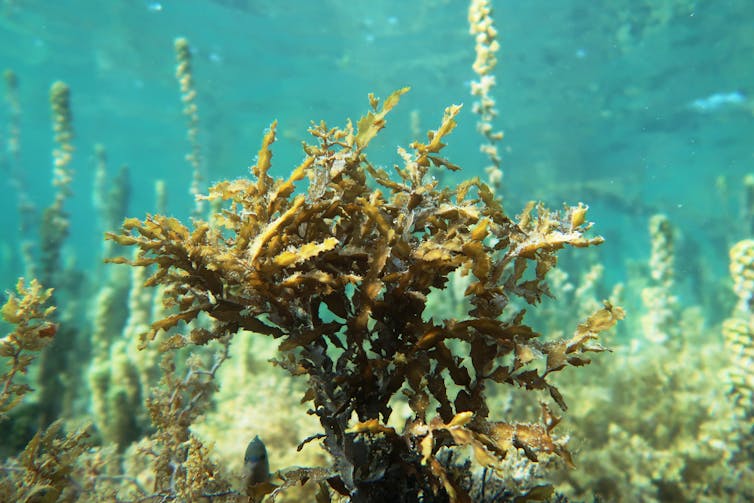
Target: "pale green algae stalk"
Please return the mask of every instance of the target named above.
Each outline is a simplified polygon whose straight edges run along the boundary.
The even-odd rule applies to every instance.
[[[643,337],[655,344],[662,344],[668,342],[676,345],[680,336],[678,332],[679,309],[677,297],[673,293],[675,278],[675,259],[674,230],[667,216],[660,214],[652,216],[649,221],[649,229],[651,248],[649,264],[650,283],[641,293],[645,311],[642,317]]]
[[[754,383],[754,314],[753,310],[754,296],[754,240],[748,239],[737,243],[730,249],[730,273],[733,280],[733,290],[738,300],[737,304],[732,314],[723,324],[723,333],[732,363],[730,374],[733,396],[735,401],[737,422],[733,441],[735,446],[735,458],[739,464],[745,467],[742,479],[750,481],[748,494],[754,498],[754,472],[751,461],[754,457]]]
[[[61,251],[69,232],[70,220],[64,204],[73,195],[70,187],[73,177],[73,171],[71,164],[74,148],[73,143],[74,135],[69,86],[63,82],[57,81],[50,87],[50,103],[52,115],[54,144],[53,153],[53,171],[52,182],[55,189],[54,202],[44,210],[40,224],[39,265],[38,270],[40,279],[46,286],[57,287],[62,283]],[[61,326],[59,333],[52,345],[42,354],[40,365],[39,385],[41,394],[39,402],[42,426],[47,426],[63,414],[71,414],[75,393],[74,386],[65,386],[63,380],[67,379],[73,384],[77,379],[72,366],[73,350],[75,342],[75,328],[70,322]]]

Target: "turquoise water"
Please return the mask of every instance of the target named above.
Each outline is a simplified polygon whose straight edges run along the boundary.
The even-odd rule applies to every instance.
[[[342,125],[346,117],[356,118],[365,110],[369,91],[381,97],[406,84],[412,87],[380,139],[381,162],[394,163],[393,147],[410,142],[409,113],[418,110],[422,129],[434,128],[446,104],[467,104],[448,148],[452,159],[465,168],[464,176],[476,175],[483,164],[468,87],[474,54],[463,1],[262,2],[258,1],[73,1],[59,2],[7,0],[0,21],[0,64],[18,74],[22,110],[20,167],[33,182],[32,195],[40,208],[49,200],[51,138],[46,90],[55,79],[71,85],[76,147],[71,245],[85,264],[100,237],[89,232],[93,144],[105,145],[112,171],[124,163],[130,167],[133,187],[131,213],[138,216],[154,208],[153,181],[160,177],[168,183],[170,212],[185,216],[191,203],[186,194],[191,169],[182,159],[188,148],[174,69],[173,39],[186,36],[192,46],[206,181],[243,176],[254,158],[264,127],[277,118],[281,133],[275,149],[274,170],[282,175],[302,157],[299,144],[311,119]],[[515,213],[528,198],[543,198],[551,204],[582,201],[591,205],[598,231],[609,239],[601,252],[615,275],[626,259],[646,254],[646,217],[664,211],[683,232],[683,239],[703,256],[703,263],[717,274],[725,272],[727,239],[745,237],[733,231],[738,202],[721,199],[715,189],[716,178],[726,176],[732,199],[744,174],[752,170],[752,27],[753,4],[743,0],[711,3],[697,2],[614,2],[598,8],[586,1],[495,2],[495,18],[501,41],[495,94],[500,114],[496,125],[505,131],[503,162],[508,211]],[[7,244],[12,248],[16,201],[7,196],[0,203]],[[710,102],[705,110],[692,103],[725,93],[740,93],[743,102]],[[3,270],[6,285],[19,272],[6,266]]]
[[[90,292],[97,289],[103,233],[92,200],[95,144],[106,147],[110,178],[122,164],[129,167],[131,190],[128,214],[139,218],[155,210],[155,181],[164,180],[168,190],[168,213],[187,220],[194,205],[189,190],[193,170],[184,157],[190,150],[175,71],[174,39],[185,36],[191,44],[204,184],[248,175],[266,127],[278,120],[278,140],[274,146],[273,173],[283,177],[304,158],[300,145],[311,121],[325,120],[334,127],[367,111],[369,92],[384,97],[402,86],[411,86],[370,148],[372,162],[389,166],[399,161],[394,147],[412,142],[412,115],[419,118],[421,131],[437,127],[446,105],[464,103],[458,127],[448,139],[447,158],[464,169],[443,179],[448,185],[472,176],[486,177],[470,92],[475,45],[468,31],[467,2],[456,0],[278,0],[111,0],[0,0],[0,67],[18,75],[20,114],[20,157],[14,161],[4,147],[0,155],[0,289],[10,289],[24,270],[19,245],[37,232],[22,236],[15,179],[24,179],[37,214],[53,200],[49,87],[59,79],[70,85],[75,137],[73,196],[65,202],[72,224],[64,252],[64,264],[79,271]],[[728,249],[737,241],[752,237],[742,179],[754,170],[754,2],[743,0],[708,2],[676,0],[653,1],[513,0],[492,2],[501,46],[493,93],[499,113],[494,126],[506,133],[501,143],[504,205],[513,216],[532,198],[553,205],[589,203],[589,218],[607,242],[595,250],[563,253],[563,263],[573,274],[597,260],[606,266],[596,292],[606,298],[616,282],[628,285],[624,293],[630,316],[642,318],[640,292],[629,290],[635,271],[645,272],[650,249],[647,227],[650,216],[663,212],[676,229],[676,290],[681,307],[701,306],[705,326],[715,327],[731,313],[735,299],[730,290]],[[0,105],[0,141],[9,141],[12,113],[8,101]]]

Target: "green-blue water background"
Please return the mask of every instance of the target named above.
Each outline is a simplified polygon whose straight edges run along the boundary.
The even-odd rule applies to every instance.
[[[185,218],[193,205],[188,190],[192,170],[184,158],[189,149],[175,71],[174,38],[184,36],[191,42],[200,119],[206,181],[244,176],[254,160],[264,129],[277,118],[280,136],[274,148],[274,173],[283,176],[302,159],[300,144],[310,120],[325,120],[334,126],[365,113],[369,91],[383,97],[403,85],[413,87],[390,117],[388,127],[373,144],[371,159],[382,164],[397,162],[395,147],[411,142],[410,112],[419,111],[422,130],[436,127],[446,105],[464,102],[458,128],[449,139],[448,158],[465,169],[445,181],[484,174],[469,87],[475,45],[467,30],[467,2],[446,0],[259,1],[255,0],[68,0],[5,0],[0,9],[0,66],[17,72],[22,110],[21,165],[39,209],[51,204],[51,139],[49,85],[59,79],[71,85],[76,139],[74,197],[65,204],[73,219],[67,253],[84,270],[96,271],[102,235],[96,229],[91,200],[94,144],[106,146],[112,175],[121,164],[130,166],[132,191],[129,214],[140,217],[154,209],[154,180],[167,181],[170,213]],[[605,285],[628,280],[630,262],[646,262],[649,251],[647,220],[652,213],[665,212],[678,229],[682,302],[695,303],[708,285],[726,281],[728,246],[748,233],[739,220],[742,177],[754,169],[751,97],[754,93],[754,3],[748,0],[706,2],[660,1],[513,0],[492,2],[501,46],[494,93],[499,114],[496,126],[506,132],[502,145],[505,206],[514,215],[531,198],[540,198],[552,205],[582,201],[591,205],[590,218],[607,241],[597,253],[606,267]],[[0,285],[9,289],[20,274],[17,203],[5,163],[0,188],[3,262]],[[694,109],[693,101],[736,91],[745,101],[705,111]],[[3,142],[7,139],[8,106],[0,107]],[[728,181],[727,193],[718,190],[720,176]],[[727,313],[707,313],[711,319]]]

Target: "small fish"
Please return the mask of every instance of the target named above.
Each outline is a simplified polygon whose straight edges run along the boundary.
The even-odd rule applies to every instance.
[[[269,481],[270,477],[269,468],[269,462],[265,445],[258,435],[249,443],[245,452],[244,461],[244,477],[248,486],[264,483]]]

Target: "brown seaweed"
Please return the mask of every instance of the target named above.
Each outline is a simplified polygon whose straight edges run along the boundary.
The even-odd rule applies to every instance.
[[[276,364],[309,379],[304,399],[323,426],[324,445],[333,458],[333,466],[325,471],[302,471],[302,482],[311,478],[356,501],[381,501],[388,496],[401,501],[471,501],[439,453],[447,448],[470,446],[479,465],[498,470],[509,449],[520,449],[534,462],[542,454],[557,454],[570,463],[567,448],[550,434],[559,420],[544,406],[542,424],[522,424],[493,420],[486,404],[486,388],[493,383],[504,383],[532,390],[545,390],[565,410],[565,400],[547,378],[553,372],[587,363],[585,352],[604,350],[591,340],[624,316],[621,309],[607,304],[580,326],[571,340],[545,343],[523,320],[523,312],[507,309],[515,299],[534,305],[549,293],[545,276],[557,263],[557,252],[565,246],[583,247],[602,243],[601,237],[589,237],[584,205],[552,211],[531,203],[516,219],[509,218],[489,187],[475,178],[452,189],[440,187],[428,174],[430,166],[458,168],[441,155],[446,136],[454,129],[460,106],[448,106],[438,128],[399,152],[403,166],[395,166],[396,178],[370,163],[365,151],[384,125],[386,116],[408,89],[399,89],[382,102],[370,95],[371,110],[356,123],[333,129],[322,122],[309,129],[316,143],[303,145],[306,157],[286,180],[269,177],[276,123],[266,133],[250,178],[219,182],[205,198],[223,204],[207,223],[196,219],[191,226],[161,214],[126,220],[121,233],[107,236],[119,244],[139,248],[137,259],[118,258],[111,261],[151,268],[150,286],[164,285],[165,301],[174,313],[154,323],[143,342],[185,323],[192,327],[187,335],[172,331],[167,348],[203,343],[245,331],[276,337],[282,342]],[[435,289],[444,289],[453,271],[474,275],[465,293],[472,308],[465,319],[426,317],[427,296]],[[387,425],[395,399],[406,396],[413,415],[401,431]],[[544,372],[525,365],[540,355],[547,361]],[[210,328],[192,323],[203,313],[215,320]],[[306,176],[309,184],[302,191],[294,185]]]

